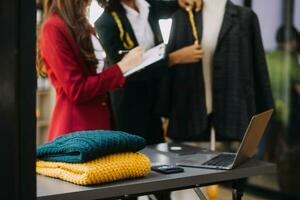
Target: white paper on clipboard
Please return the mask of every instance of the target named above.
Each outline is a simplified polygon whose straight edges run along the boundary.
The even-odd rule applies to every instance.
[[[164,58],[165,52],[165,44],[163,43],[152,48],[145,52],[143,56],[142,63],[136,67],[130,70],[123,75],[126,77],[148,66]]]

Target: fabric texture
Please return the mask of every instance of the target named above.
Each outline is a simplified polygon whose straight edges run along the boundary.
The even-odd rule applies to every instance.
[[[138,136],[132,135],[124,132],[118,131],[100,131],[83,131],[65,135],[59,137],[49,143],[42,145],[37,148],[37,158],[40,160],[58,162],[76,163],[80,163],[95,159],[105,155],[116,153],[127,152],[136,152],[144,148],[146,143],[144,139]]]
[[[155,109],[158,97],[159,86],[161,79],[168,71],[167,63],[167,59],[162,60],[128,77],[126,81],[126,86],[111,93],[111,97],[116,129],[135,134],[144,137],[148,144],[153,144],[163,142],[164,140],[161,120],[159,114],[155,113]],[[105,10],[99,19],[96,21],[95,26],[97,32],[101,43],[107,54],[107,57],[110,63],[116,63],[123,57],[117,52],[125,48],[122,41],[120,39],[120,32],[116,23],[109,10]],[[122,23],[123,27],[135,44],[134,46],[138,46],[138,42],[133,29],[126,15],[126,11],[121,4],[114,10],[118,15]],[[148,20],[155,37],[154,40],[156,45],[163,42],[155,10],[152,6],[153,1],[148,1],[151,6]]]
[[[54,162],[36,161],[36,172],[39,174],[55,178],[57,178],[76,184],[81,185],[85,185],[98,184],[112,182],[125,179],[129,179],[147,176],[150,172],[151,166],[149,158],[143,154],[139,153],[122,153],[110,155],[90,161],[85,163],[79,164],[74,164],[59,162]]]
[[[49,129],[48,140],[50,141],[61,135],[76,131],[87,130],[107,130],[111,129],[109,104],[107,96],[108,92],[121,87],[125,84],[125,79],[119,67],[116,64],[99,74],[96,73],[96,67],[88,67],[83,60],[77,43],[63,20],[58,15],[54,14],[46,20],[41,29],[40,45],[42,58],[46,66],[49,78],[56,91],[55,107],[52,116]]]
[[[254,114],[259,113],[274,107],[274,105],[270,83],[262,41],[258,19],[255,13],[250,9],[234,5],[231,1],[227,2],[223,21],[213,59],[213,103],[212,124],[216,131],[216,140],[241,140],[251,118]],[[205,100],[204,81],[201,64],[200,62],[195,64],[190,64],[180,65],[173,67],[161,86],[161,99],[157,109],[161,114],[169,118],[168,136],[174,140],[179,141],[192,141],[209,140],[209,135],[206,134],[207,126],[207,118],[208,114],[206,110]],[[173,22],[168,50],[170,52],[185,46],[193,44],[193,36],[190,27],[187,27],[188,19],[186,12],[181,9],[176,12],[173,17]]]

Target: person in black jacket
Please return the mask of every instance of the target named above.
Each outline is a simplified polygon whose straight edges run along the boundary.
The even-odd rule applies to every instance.
[[[159,115],[155,113],[155,108],[157,103],[160,80],[168,71],[170,66],[181,63],[191,63],[198,62],[202,57],[203,53],[198,44],[191,44],[174,51],[167,55],[165,59],[150,66],[140,72],[134,74],[129,77],[125,88],[112,93],[112,105],[115,117],[116,129],[129,132],[146,138],[147,144],[154,144],[164,142],[163,132],[161,119]],[[156,14],[156,10],[151,6],[151,1],[141,0],[98,0],[101,6],[105,8],[105,11],[95,23],[95,27],[101,43],[106,53],[110,63],[114,63],[121,59],[123,55],[119,55],[119,50],[130,49],[136,46],[140,45],[146,50],[155,46],[163,42]]]
[[[216,139],[220,141],[241,140],[250,120],[253,115],[274,107],[270,83],[260,31],[259,24],[256,14],[250,9],[237,6],[228,0],[225,5],[225,11],[212,62],[213,69],[212,76],[212,103],[213,111],[209,116],[207,112],[205,98],[205,85],[202,61],[191,64],[177,65],[171,68],[168,77],[163,80],[160,104],[157,109],[161,114],[169,119],[168,136],[175,141],[205,141],[209,140],[211,127],[214,127],[216,131]],[[195,40],[191,26],[187,27],[189,23],[189,16],[185,10],[181,9],[173,15],[173,22],[170,39],[167,51],[171,52],[184,46],[192,44]],[[195,13],[195,20],[199,34],[200,42],[202,37],[202,13]]]

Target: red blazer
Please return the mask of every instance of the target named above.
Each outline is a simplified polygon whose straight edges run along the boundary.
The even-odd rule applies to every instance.
[[[48,18],[42,27],[40,41],[41,54],[47,69],[48,76],[56,91],[55,107],[52,114],[48,136],[48,140],[50,141],[59,136],[65,134],[75,131],[86,130],[94,130],[98,129],[107,130],[111,129],[110,118],[110,111],[107,100],[107,92],[124,85],[125,79],[118,65],[114,65],[98,75],[96,72],[96,67],[88,67],[84,62],[80,55],[80,50],[74,38],[64,22],[59,16],[55,14]]]

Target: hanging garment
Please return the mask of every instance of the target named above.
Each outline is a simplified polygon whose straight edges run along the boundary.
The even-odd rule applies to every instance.
[[[252,10],[234,5],[231,1],[227,1],[225,13],[216,48],[213,59],[213,76],[212,80],[213,86],[213,103],[212,124],[215,127],[217,140],[241,140],[249,122],[251,117],[255,114],[271,108],[273,108],[273,100],[262,41],[260,32],[259,23],[256,15]],[[205,102],[204,79],[203,75],[202,62],[199,63],[179,65],[171,68],[168,75],[162,83],[161,88],[161,99],[157,109],[160,114],[169,118],[168,136],[174,140],[179,141],[191,141],[208,140],[209,136],[207,114]],[[185,46],[193,44],[194,40],[191,28],[189,24],[187,11],[179,10],[173,15],[173,24],[168,49],[168,53]],[[201,13],[196,13],[198,31],[202,33]]]

